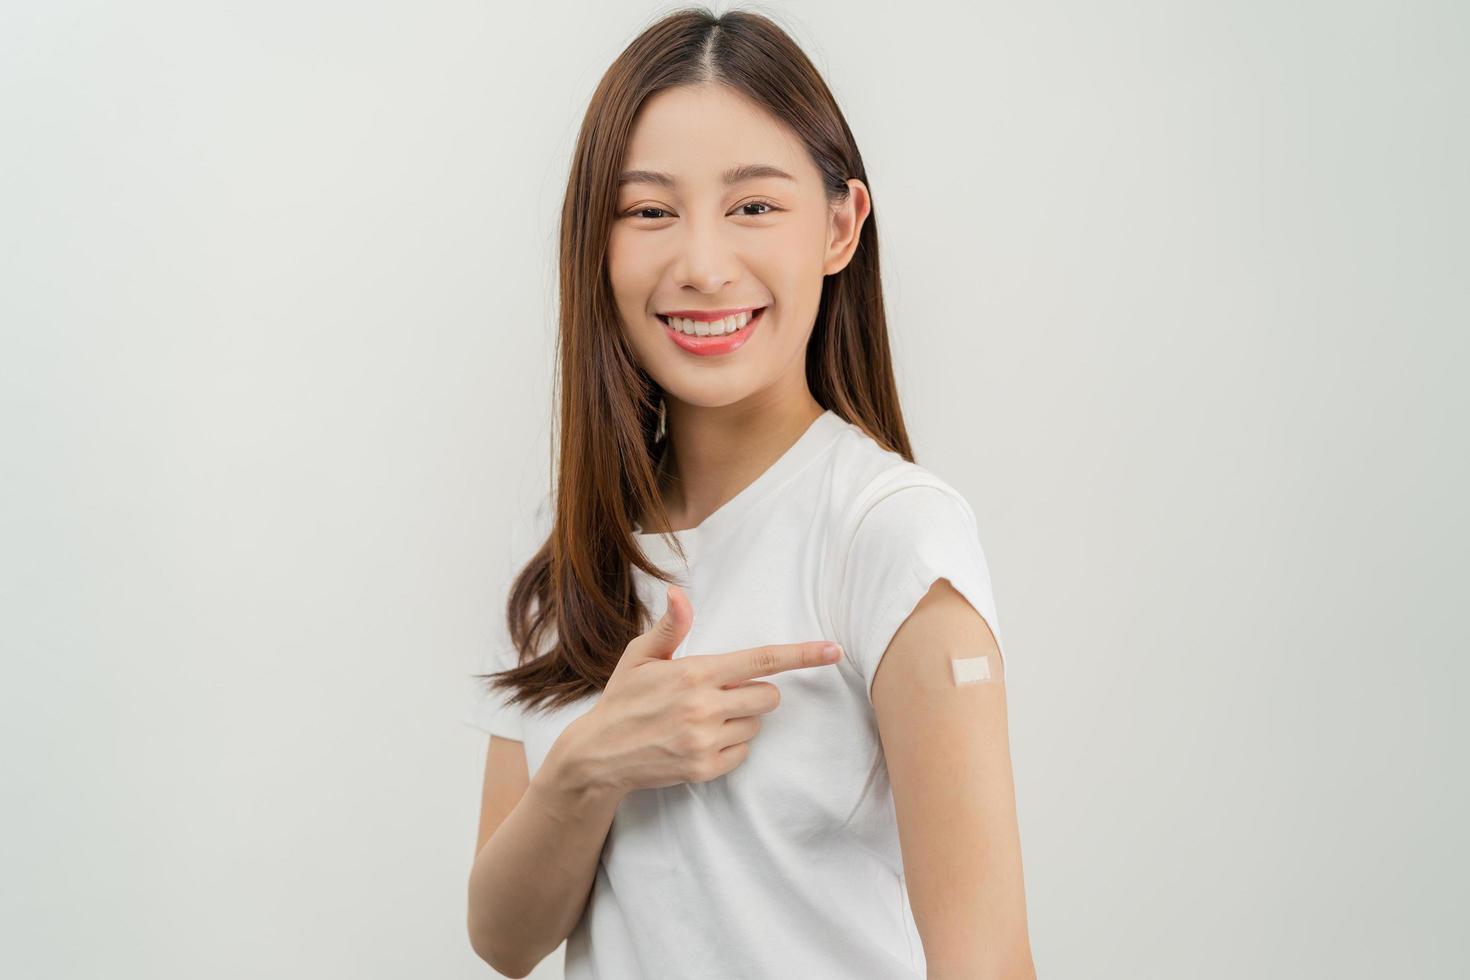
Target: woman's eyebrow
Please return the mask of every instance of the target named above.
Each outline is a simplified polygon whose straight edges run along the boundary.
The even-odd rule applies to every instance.
[[[723,173],[722,177],[724,185],[730,185],[744,181],[761,178],[776,178],[789,180],[795,182],[796,178],[778,167],[768,164],[742,164],[730,168]],[[666,173],[646,170],[627,170],[620,173],[616,184],[620,187],[633,183],[648,183],[671,189],[675,188],[677,181],[673,176]]]

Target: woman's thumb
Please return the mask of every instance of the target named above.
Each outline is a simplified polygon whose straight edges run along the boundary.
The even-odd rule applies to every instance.
[[[653,627],[643,636],[642,653],[651,658],[669,659],[688,634],[692,621],[693,610],[686,595],[678,586],[670,585],[666,591],[668,602],[665,610]]]

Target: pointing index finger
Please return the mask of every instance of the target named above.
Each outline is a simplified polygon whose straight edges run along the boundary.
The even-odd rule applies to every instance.
[[[838,645],[829,641],[814,641],[802,643],[764,645],[715,656],[715,677],[720,684],[739,682],[789,670],[829,665],[840,659],[843,652]]]

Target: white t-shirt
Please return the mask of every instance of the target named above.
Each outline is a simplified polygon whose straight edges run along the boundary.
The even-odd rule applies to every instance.
[[[925,958],[908,901],[892,795],[871,697],[871,682],[891,637],[937,578],[946,578],[986,620],[999,646],[1003,642],[973,510],[958,492],[924,468],[882,448],[857,426],[828,410],[761,476],[694,528],[676,532],[689,558],[687,567],[659,534],[636,534],[636,541],[685,589],[694,609],[693,626],[674,656],[728,652],[758,645],[833,639],[845,650],[839,664],[798,669],[758,678],[781,688],[781,704],[764,716],[744,762],[717,780],[633,791],[621,801],[606,841],[585,914],[567,940],[567,980],[693,978],[880,980],[926,976]],[[594,706],[600,692],[548,715],[510,705],[477,689],[464,722],[480,730],[522,741],[532,776],[565,726]],[[665,585],[635,569],[636,586],[655,618],[666,608]],[[514,666],[513,654],[502,647],[486,671]]]

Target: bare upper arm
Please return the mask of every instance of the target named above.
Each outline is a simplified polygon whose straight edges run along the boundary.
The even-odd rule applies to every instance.
[[[485,766],[479,826],[475,854],[479,852],[498,826],[521,799],[529,784],[528,769],[523,742],[492,735],[489,740]]]
[[[931,972],[948,976],[1035,977],[1029,944],[1016,801],[1010,754],[1003,658],[988,624],[946,578],[939,578],[895,633],[876,673],[871,692],[892,787],[908,893]],[[955,684],[950,660],[988,655],[997,682]]]

